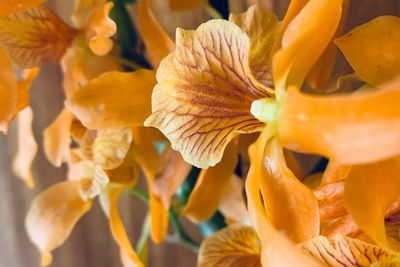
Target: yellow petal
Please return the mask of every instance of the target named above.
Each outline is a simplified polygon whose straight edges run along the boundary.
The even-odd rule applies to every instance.
[[[396,158],[368,165],[353,166],[345,182],[344,200],[347,210],[360,228],[373,240],[380,245],[389,246],[386,236],[384,222],[384,218],[387,210],[392,203],[396,201],[400,194],[400,180],[397,178],[400,177],[400,159]]]
[[[33,135],[32,128],[33,113],[31,108],[27,107],[19,113],[17,118],[18,122],[18,148],[16,156],[13,162],[13,169],[15,174],[20,178],[26,182],[27,186],[32,188],[35,184],[31,169],[33,161],[37,153],[38,147]]]
[[[175,49],[175,45],[168,35],[166,33],[151,10],[151,6],[149,0],[140,0],[138,6],[138,25],[141,36],[146,47],[146,50],[150,60],[154,68],[158,67],[162,59],[165,57]],[[192,2],[191,0],[186,2]]]
[[[109,53],[113,46],[113,42],[110,38],[114,35],[117,29],[115,22],[109,18],[109,14],[114,5],[112,2],[108,2],[103,5],[94,8],[92,11],[89,24],[87,30],[86,34],[89,41],[89,46],[93,53],[99,56],[103,56]]]
[[[113,72],[106,73],[97,78],[90,81],[73,95],[65,104],[86,127],[91,129],[118,128],[143,125],[144,120],[151,112],[151,96],[152,90],[155,84],[155,72],[146,70],[139,70],[131,73]]]
[[[274,54],[273,63],[273,69],[275,86],[278,90],[282,90],[289,86],[293,85],[297,87],[300,87],[307,74],[328,45],[337,29],[342,13],[342,4],[343,0],[311,0],[304,5],[304,1],[295,1],[298,2],[303,2],[300,6],[305,5],[298,14],[290,22],[287,26],[282,36],[281,45],[281,49]]]
[[[254,99],[267,96],[268,94],[264,87],[255,87],[248,64],[249,42],[248,36],[232,23],[221,20],[213,20],[203,24],[195,31],[177,30],[176,44],[177,48],[175,52],[164,59],[158,69],[157,78],[158,83],[154,89],[152,99],[152,115],[145,121],[145,126],[152,126],[161,130],[171,142],[173,149],[180,151],[186,161],[198,167],[203,168],[213,166],[221,160],[226,145],[238,134],[259,131],[263,125],[250,114],[251,103]]]
[[[59,167],[64,162],[68,162],[69,157],[70,139],[70,132],[73,116],[67,109],[63,109],[62,111],[49,127],[46,128],[44,132],[44,150],[47,157],[52,164]]]
[[[17,104],[17,78],[13,68],[12,62],[3,49],[0,46],[0,62],[1,66],[0,77],[0,132],[6,133],[8,129],[9,124],[14,116]]]
[[[328,239],[322,236],[305,242],[298,245],[303,251],[317,259],[325,266],[372,266],[371,264],[382,261],[394,259],[398,255],[393,251],[382,248],[381,247],[366,243],[359,240],[338,235],[331,239]]]
[[[275,34],[278,28],[278,19],[274,13],[266,10],[260,5],[256,5],[250,7],[245,13],[237,15],[232,13],[228,19],[241,28],[250,38],[250,53],[249,57],[250,67],[256,79],[266,85],[272,87],[273,85],[271,67],[271,52]]]
[[[280,112],[279,125],[279,132],[280,142],[287,148],[308,153],[323,155],[335,161],[340,164],[347,165],[373,162],[400,154],[400,106],[396,100],[400,98],[400,79],[397,79],[375,90],[362,91],[348,95],[321,96],[303,94],[294,89],[289,90],[284,103]]]
[[[77,222],[91,207],[91,201],[84,202],[81,198],[79,192],[79,182],[73,181],[67,181],[52,186],[42,192],[33,200],[32,205],[26,217],[26,229],[31,240],[38,248],[42,255],[42,267],[51,263],[51,251],[62,245],[69,236],[73,228]]]
[[[2,0],[0,4],[0,16],[4,16],[13,13],[19,12],[29,8],[31,8],[39,5],[46,1],[47,0]]]
[[[183,11],[193,9],[198,7],[201,5],[206,3],[206,0],[193,0],[189,1],[183,0],[169,0],[169,7],[174,11]]]
[[[394,78],[400,74],[400,53],[398,49],[398,44],[400,41],[400,18],[392,16],[381,16],[367,23],[357,27],[345,35],[336,39],[335,42],[357,74],[361,79],[372,85],[377,86],[384,82]]]
[[[0,17],[0,42],[10,55],[14,62],[16,62],[20,67],[25,68],[34,67],[46,62],[58,62],[70,45],[76,34],[76,30],[67,25],[52,11],[45,7],[35,7],[18,13],[2,17]]]
[[[231,267],[240,267],[244,266],[249,267],[261,267],[260,256],[260,247],[257,235],[252,227],[237,225],[233,225],[219,231],[209,237],[202,242],[198,258],[197,267],[212,267],[216,266]]]
[[[207,220],[215,213],[219,206],[223,195],[228,185],[237,163],[237,142],[233,141],[234,142],[228,145],[221,162],[215,166],[201,171],[195,186],[189,197],[188,201],[182,213],[192,221],[198,223]]]

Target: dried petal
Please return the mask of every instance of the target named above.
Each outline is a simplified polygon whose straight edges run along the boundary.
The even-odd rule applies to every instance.
[[[52,11],[45,7],[35,7],[16,14],[0,17],[0,42],[10,55],[14,62],[23,68],[27,68],[34,67],[46,62],[58,62],[70,45],[76,34],[76,30],[66,24]]]
[[[255,86],[248,65],[249,41],[248,36],[232,23],[221,20],[213,20],[203,24],[195,31],[185,31],[178,28],[176,40],[177,50],[162,61],[157,73],[158,83],[154,89],[152,99],[152,108],[153,114],[146,120],[145,125],[159,128],[171,142],[173,149],[180,151],[186,161],[201,168],[213,166],[221,160],[226,145],[238,134],[259,131],[263,125],[250,114],[251,103],[254,99],[267,96],[267,90]]]
[[[69,236],[73,228],[77,222],[91,207],[91,201],[84,202],[81,198],[79,192],[79,182],[75,181],[68,181],[53,185],[38,195],[33,201],[30,209],[27,215],[25,224],[29,236],[31,240],[38,248],[42,255],[42,266],[50,264],[52,259],[50,252],[63,244]]]
[[[113,72],[106,73],[97,78],[90,81],[73,95],[65,104],[74,114],[87,128],[94,129],[117,128],[143,125],[145,118],[151,113],[150,108],[151,96],[152,90],[155,84],[155,72],[147,70],[139,70],[131,73]]]
[[[367,23],[357,27],[345,35],[336,39],[335,42],[357,74],[361,79],[372,85],[377,86],[384,82],[391,80],[400,74],[400,54],[398,49],[398,45],[400,41],[400,18],[392,16],[381,16]]]

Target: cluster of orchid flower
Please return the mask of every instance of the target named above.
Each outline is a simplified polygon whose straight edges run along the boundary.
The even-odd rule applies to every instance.
[[[33,113],[29,105],[29,88],[44,62],[60,62],[63,73],[63,86],[66,97],[65,108],[44,132],[44,149],[49,160],[57,167],[66,162],[69,172],[66,181],[49,187],[35,198],[26,219],[27,233],[42,255],[41,265],[51,264],[51,252],[67,239],[77,221],[89,210],[94,199],[98,197],[109,220],[111,232],[120,249],[123,266],[145,266],[147,261],[145,253],[135,251],[128,237],[117,206],[121,193],[134,190],[139,177],[147,177],[148,194],[138,191],[149,202],[150,234],[152,241],[159,244],[167,238],[170,216],[183,216],[196,224],[212,218],[217,212],[223,216],[225,226],[203,240],[198,254],[198,266],[400,266],[400,103],[400,17],[381,16],[342,34],[349,0],[292,0],[282,21],[271,11],[261,4],[250,6],[246,13],[230,15],[229,20],[215,19],[205,22],[195,30],[177,29],[175,43],[165,32],[152,12],[149,0],[138,0],[136,24],[145,47],[148,69],[127,70],[116,57],[118,38],[113,38],[118,25],[108,16],[115,3],[104,0],[77,0],[70,26],[43,4],[44,0],[3,0],[0,6],[0,130],[5,133],[13,120],[17,120],[19,148],[13,166],[16,174],[30,186],[35,185],[30,166],[38,149],[31,130]],[[312,154],[330,160],[321,172],[311,173],[303,167],[301,153]],[[350,74],[332,75],[339,50],[355,72]],[[170,0],[170,7],[177,9],[189,9],[206,3],[202,1]],[[194,183],[185,200],[176,195],[189,178]]]

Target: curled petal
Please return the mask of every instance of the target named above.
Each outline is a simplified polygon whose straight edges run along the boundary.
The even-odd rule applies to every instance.
[[[197,267],[212,267],[216,266],[233,267],[240,267],[244,266],[249,267],[261,267],[260,256],[260,248],[257,235],[253,228],[247,226],[233,225],[217,232],[206,239],[202,242],[198,258]]]
[[[169,0],[169,7],[174,11],[183,11],[193,9],[198,7],[206,3],[206,0],[193,0],[189,1],[183,0]]]
[[[207,220],[215,213],[219,206],[224,193],[234,172],[237,161],[237,145],[234,140],[233,143],[229,144],[220,163],[215,166],[201,171],[195,186],[189,197],[188,201],[182,213],[187,217],[196,223]]]
[[[362,91],[349,95],[319,96],[303,94],[294,89],[289,90],[286,96],[285,102],[280,112],[279,125],[279,135],[281,143],[289,149],[315,154],[324,155],[340,164],[346,165],[366,163],[372,162],[400,154],[400,107],[397,100],[400,96],[400,79],[396,79],[376,90]]]
[[[357,27],[345,35],[336,39],[335,42],[357,74],[361,79],[372,85],[377,86],[384,82],[391,80],[400,74],[400,54],[398,48],[398,44],[400,41],[400,18],[392,16],[381,16],[367,23]]]
[[[272,87],[273,85],[271,67],[271,52],[275,34],[278,28],[278,19],[274,13],[266,10],[260,5],[256,5],[250,7],[245,13],[237,15],[232,13],[228,19],[241,28],[250,38],[250,53],[249,57],[250,67],[256,79],[266,85]]]
[[[155,72],[146,70],[139,70],[131,73],[113,72],[106,73],[97,78],[90,81],[73,95],[65,104],[85,126],[91,129],[118,128],[124,127],[139,126],[143,125],[145,119],[151,112],[150,108],[151,104],[151,96],[152,90],[155,84]]]
[[[0,17],[0,42],[10,55],[13,60],[21,67],[26,68],[34,67],[46,62],[58,62],[70,45],[76,34],[76,30],[66,24],[52,11],[45,7],[35,7],[21,12],[2,17]]]
[[[71,125],[73,120],[73,116],[67,109],[63,109],[62,111],[50,126],[45,129],[44,134],[44,150],[47,157],[51,163],[55,166],[60,166],[64,162],[68,162],[70,154],[70,133]]]
[[[46,1],[47,0],[2,0],[0,3],[0,16],[4,16],[13,13],[20,12],[26,9],[34,7],[39,5]]]
[[[33,113],[31,108],[27,107],[19,113],[17,118],[18,122],[18,147],[17,154],[13,162],[13,169],[16,175],[20,178],[26,182],[27,186],[32,188],[35,184],[31,169],[33,161],[37,153],[38,147],[33,135],[32,128]]]
[[[138,25],[142,38],[147,50],[148,55],[153,67],[157,68],[164,57],[165,57],[175,49],[175,44],[166,33],[159,23],[152,11],[149,0],[140,0],[138,6],[139,4],[138,19]],[[191,0],[186,2],[192,2]]]
[[[275,85],[278,90],[282,90],[292,85],[300,87],[307,74],[328,45],[337,29],[342,13],[342,4],[343,0],[310,0],[304,5],[304,1],[294,1],[299,2],[299,6],[292,9],[300,9],[301,6],[304,6],[292,20],[288,23],[281,40],[281,49],[276,52],[273,59],[273,68]],[[278,37],[277,41],[280,41]]]
[[[1,66],[0,75],[0,132],[7,133],[9,124],[14,116],[17,104],[17,97],[18,91],[17,82],[17,78],[13,68],[12,63],[10,59],[2,48],[0,48],[0,62]]]
[[[353,166],[345,182],[344,200],[347,210],[359,227],[373,240],[380,245],[389,246],[386,235],[384,221],[386,213],[391,204],[396,201],[400,194],[400,180],[397,178],[400,177],[400,158],[396,158],[368,165]]]
[[[163,60],[157,72],[157,79],[158,83],[154,89],[152,99],[152,114],[145,122],[145,126],[152,126],[161,130],[171,142],[173,149],[180,151],[186,161],[198,167],[203,168],[213,166],[221,160],[226,145],[238,134],[259,131],[263,125],[250,114],[251,103],[254,99],[267,96],[268,94],[264,87],[257,87],[254,83],[248,64],[249,42],[248,36],[232,23],[221,20],[213,20],[203,24],[195,31],[177,30],[176,45],[178,49]]]
[[[80,196],[79,191],[79,182],[73,181],[68,181],[54,185],[42,192],[35,198],[27,215],[26,220],[26,228],[29,236],[32,241],[38,248],[42,255],[42,265],[47,265],[51,263],[51,251],[60,246],[69,236],[73,228],[77,222],[91,207],[91,201],[83,201]]]

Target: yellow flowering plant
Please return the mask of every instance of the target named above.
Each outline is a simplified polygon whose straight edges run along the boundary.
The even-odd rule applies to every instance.
[[[90,210],[94,200],[98,198],[109,222],[110,230],[120,249],[120,259],[124,266],[148,266],[148,240],[157,244],[171,241],[190,248],[197,256],[197,266],[400,266],[399,220],[400,206],[400,52],[400,18],[393,16],[379,16],[348,31],[344,32],[351,0],[291,0],[282,21],[271,9],[272,2],[257,1],[242,13],[223,14],[223,5],[205,1],[167,1],[168,7],[176,12],[204,9],[212,17],[193,30],[176,29],[175,43],[155,16],[150,0],[78,0],[71,16],[72,27],[41,1],[19,0],[0,3],[0,61],[3,67],[0,73],[0,131],[6,133],[15,117],[18,129],[18,148],[13,167],[15,174],[25,180],[28,186],[35,186],[31,166],[38,148],[32,133],[33,112],[29,105],[29,89],[43,63],[53,62],[61,64],[66,105],[55,120],[43,133],[44,150],[49,161],[58,167],[66,163],[68,170],[67,179],[44,190],[33,200],[25,222],[27,233],[41,254],[41,266],[49,265],[52,260],[51,252],[65,242],[77,222]],[[141,238],[134,249],[118,210],[118,201],[125,191],[149,204],[148,218],[144,224]],[[182,217],[198,227],[201,239],[193,238],[180,224]],[[338,59],[347,61],[353,72],[347,73],[337,69]],[[147,179],[147,193],[136,187],[141,176]],[[126,9],[131,7],[136,10],[132,20]]]

